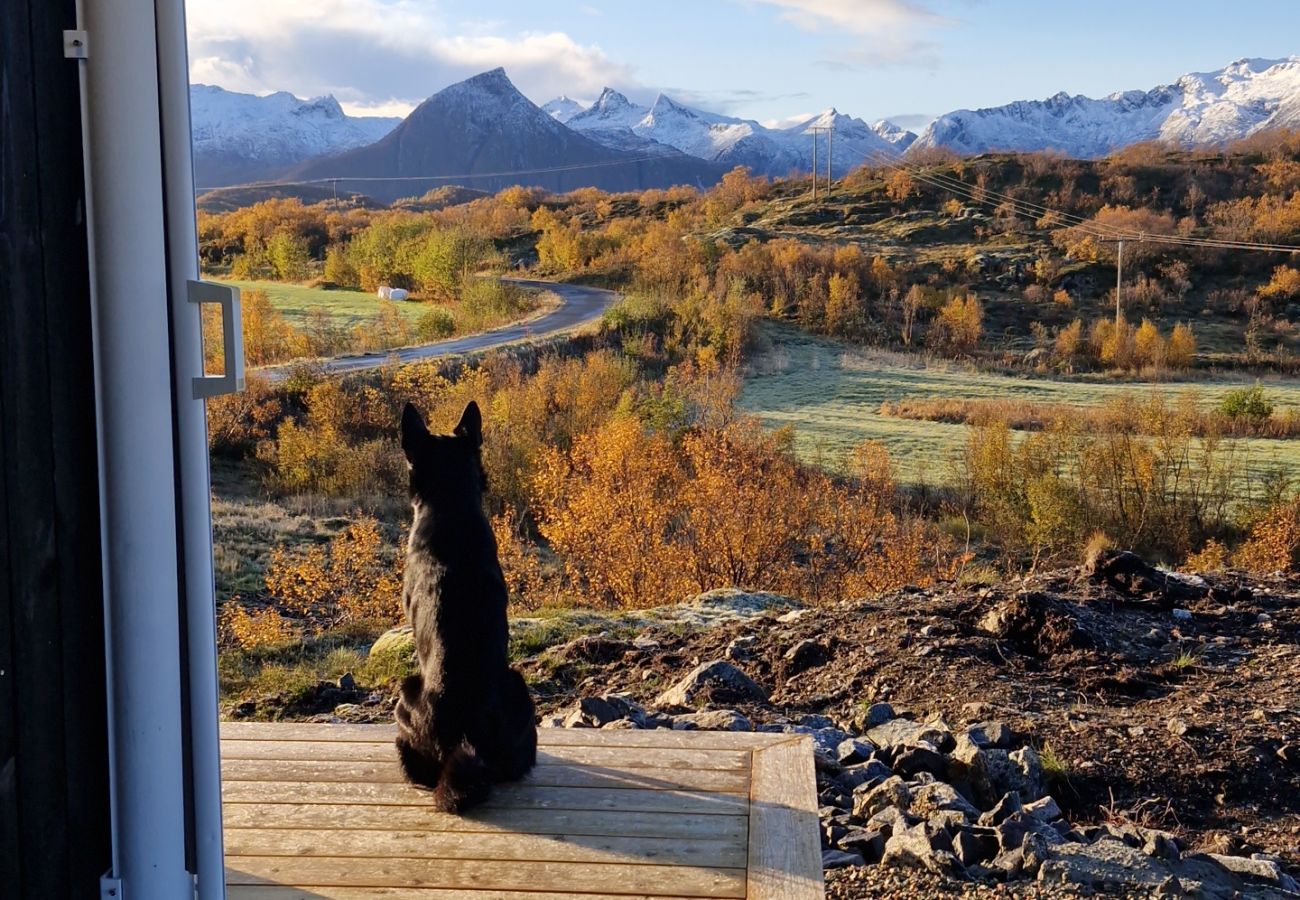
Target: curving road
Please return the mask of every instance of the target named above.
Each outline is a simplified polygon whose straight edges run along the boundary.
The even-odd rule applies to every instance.
[[[320,361],[324,371],[329,374],[353,373],[382,366],[394,358],[403,363],[491,349],[523,340],[557,334],[593,322],[601,317],[605,311],[619,296],[617,292],[589,286],[512,278],[502,279],[524,288],[551,291],[561,298],[560,306],[535,319],[485,332],[437,342],[385,351],[345,355]],[[290,366],[275,366],[259,370],[274,380],[286,376]]]

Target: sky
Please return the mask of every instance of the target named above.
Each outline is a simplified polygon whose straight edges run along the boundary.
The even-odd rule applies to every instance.
[[[283,89],[303,97],[333,94],[351,114],[403,115],[426,97],[465,77],[502,65],[523,94],[540,104],[562,94],[589,102],[609,85],[644,103],[661,91],[683,102],[772,124],[832,108],[872,121],[885,117],[915,130],[942,112],[1046,97],[1061,91],[1092,96],[1168,83],[1186,72],[1216,70],[1241,57],[1281,58],[1300,53],[1300,0],[809,0],[238,0],[187,0],[192,81],[260,94]]]

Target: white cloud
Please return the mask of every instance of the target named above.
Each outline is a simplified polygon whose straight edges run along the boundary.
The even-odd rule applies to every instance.
[[[850,37],[855,41],[855,48],[825,61],[821,64],[834,68],[852,68],[901,64],[932,66],[935,62],[935,44],[922,35],[931,28],[953,24],[952,20],[934,12],[920,0],[746,0],[750,3],[779,8],[781,18],[803,30]]]
[[[755,0],[757,2],[775,6],[784,10],[783,17],[805,30],[845,29],[855,33],[875,35],[920,25],[937,24],[945,20],[915,0]]]
[[[448,25],[430,0],[191,0],[187,3],[192,81],[218,84],[229,89],[259,93],[285,89],[303,97],[332,93],[348,111],[399,115],[446,85],[497,66],[504,66],[516,86],[540,103],[564,92],[596,95],[605,84],[633,88],[637,82],[630,68],[611,60],[598,45],[581,45],[561,31],[501,35],[491,23]]]

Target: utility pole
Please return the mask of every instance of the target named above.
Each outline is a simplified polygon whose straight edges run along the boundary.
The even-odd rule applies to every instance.
[[[829,197],[830,193],[831,166],[830,141],[830,129],[823,126],[810,126],[809,131],[812,137],[813,146],[812,157],[812,168],[813,200],[816,201],[817,195],[817,185],[819,177],[819,171],[817,151],[818,136],[823,132],[827,132],[828,138],[827,165],[827,179],[826,196]]]
[[[827,141],[828,145],[827,154],[827,178],[826,195],[828,199],[830,198],[833,178],[833,125],[827,127]]]
[[[812,199],[815,204],[817,197],[818,166],[817,164],[817,128],[811,129],[812,139]]]
[[[1121,294],[1122,290],[1122,276],[1123,254],[1124,242],[1122,238],[1117,241],[1117,274],[1116,297],[1116,316],[1115,323],[1117,328],[1119,327],[1122,319]]]

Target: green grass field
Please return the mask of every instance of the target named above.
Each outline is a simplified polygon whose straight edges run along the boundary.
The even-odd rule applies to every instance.
[[[766,322],[763,326],[764,349],[756,355],[742,393],[740,405],[770,427],[794,426],[798,453],[807,460],[834,467],[841,464],[848,450],[867,439],[879,440],[888,448],[900,481],[937,486],[952,483],[969,426],[889,417],[879,414],[880,403],[911,397],[1013,398],[1081,406],[1096,405],[1122,393],[1160,392],[1166,396],[1196,390],[1207,406],[1216,404],[1226,391],[1257,383],[1257,379],[1244,378],[1161,384],[1057,380],[986,373],[954,364],[928,363],[918,357],[859,349],[805,334],[789,326]],[[1247,473],[1252,476],[1283,468],[1300,472],[1300,440],[1242,439],[1238,445],[1245,452]],[[1259,382],[1278,408],[1300,406],[1300,381],[1293,379],[1265,379]]]
[[[266,281],[222,280],[239,288],[243,291],[261,290],[267,293],[273,305],[295,328],[304,325],[309,310],[320,307],[350,327],[377,314],[379,300],[375,295],[359,291],[313,288],[295,284]],[[417,302],[399,302],[397,308],[413,323],[429,308],[429,304]]]

